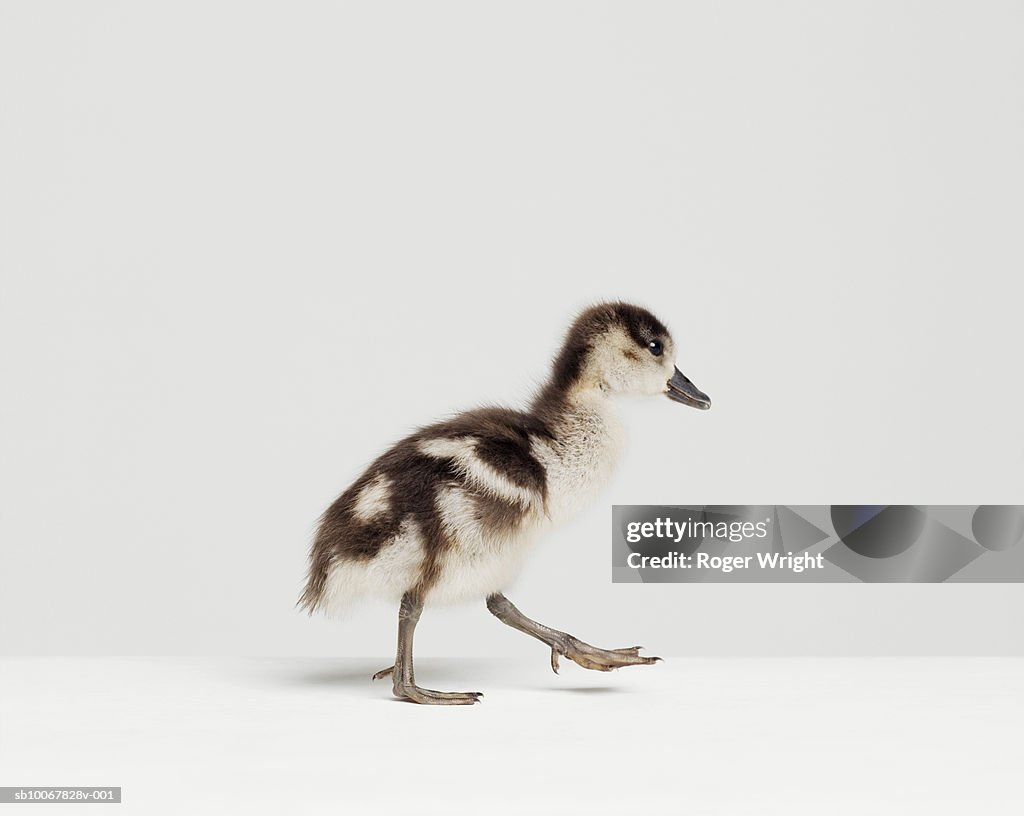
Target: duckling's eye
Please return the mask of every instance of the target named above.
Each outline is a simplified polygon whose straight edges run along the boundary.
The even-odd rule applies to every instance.
[[[652,355],[656,357],[660,357],[663,352],[663,346],[661,342],[655,340],[648,343],[648,348]]]

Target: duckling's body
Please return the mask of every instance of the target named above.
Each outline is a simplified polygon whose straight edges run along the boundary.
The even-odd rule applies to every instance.
[[[612,396],[616,393],[665,393],[669,381],[686,382],[661,350],[671,343],[667,330],[649,312],[627,304],[608,304],[585,311],[572,326],[549,381],[526,412],[500,408],[477,409],[420,429],[385,452],[326,510],[312,549],[309,577],[301,603],[308,609],[331,612],[367,595],[401,600],[399,651],[395,675],[395,695],[423,703],[473,703],[479,694],[434,692],[416,687],[412,677],[412,630],[423,606],[486,598],[494,615],[552,645],[553,666],[560,653],[587,667],[605,669],[655,661],[638,655],[638,649],[601,651],[525,618],[500,594],[518,573],[533,543],[551,526],[572,517],[609,479],[621,449],[622,433]],[[692,388],[691,403],[705,408],[706,396]],[[568,638],[593,652],[589,658],[564,639]],[[654,343],[660,351],[648,361],[642,354]]]
[[[422,586],[424,603],[451,603],[485,596],[503,590],[519,571],[524,557],[543,530],[568,517],[607,481],[619,452],[620,426],[609,405],[567,406],[560,415],[544,416],[498,408],[480,409],[419,430],[387,451],[326,511],[315,553],[326,561],[316,574],[325,584],[310,584],[319,599],[315,606],[334,611],[366,595],[398,599],[413,587]]]

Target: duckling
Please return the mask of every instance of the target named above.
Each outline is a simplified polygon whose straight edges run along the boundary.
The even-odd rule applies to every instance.
[[[525,411],[494,407],[471,410],[419,429],[387,450],[324,512],[312,545],[306,588],[298,604],[310,612],[332,612],[362,597],[377,596],[399,601],[398,651],[394,665],[375,674],[374,680],[391,676],[395,697],[421,704],[462,705],[478,702],[481,692],[438,692],[416,684],[413,660],[413,635],[424,606],[480,599],[500,621],[545,643],[551,650],[551,667],[557,673],[561,656],[587,669],[602,671],[657,662],[659,658],[640,655],[641,647],[601,649],[526,617],[503,594],[539,535],[576,514],[609,478],[623,443],[614,398],[621,395],[662,396],[699,409],[709,409],[711,400],[675,367],[676,347],[667,329],[650,311],[628,303],[612,302],[587,308],[571,324],[547,381]]]

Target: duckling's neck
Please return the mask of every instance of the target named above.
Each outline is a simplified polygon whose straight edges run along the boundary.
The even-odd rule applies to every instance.
[[[612,398],[601,387],[577,387],[566,390],[557,400],[545,401],[539,398],[533,407],[551,431],[551,438],[544,442],[541,457],[546,472],[549,514],[554,518],[571,516],[608,481],[618,460],[623,441],[622,427]]]

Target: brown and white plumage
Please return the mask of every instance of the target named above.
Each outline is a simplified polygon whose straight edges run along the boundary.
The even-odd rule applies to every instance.
[[[586,310],[572,323],[547,383],[525,412],[496,407],[468,411],[416,431],[383,453],[324,513],[313,545],[307,586],[300,602],[307,610],[329,612],[367,595],[411,600],[419,605],[497,597],[515,576],[534,541],[547,527],[574,514],[607,481],[618,455],[622,439],[613,399],[617,394],[665,394],[703,408],[710,404],[674,367],[675,348],[666,327],[647,310],[624,303],[608,303]]]

